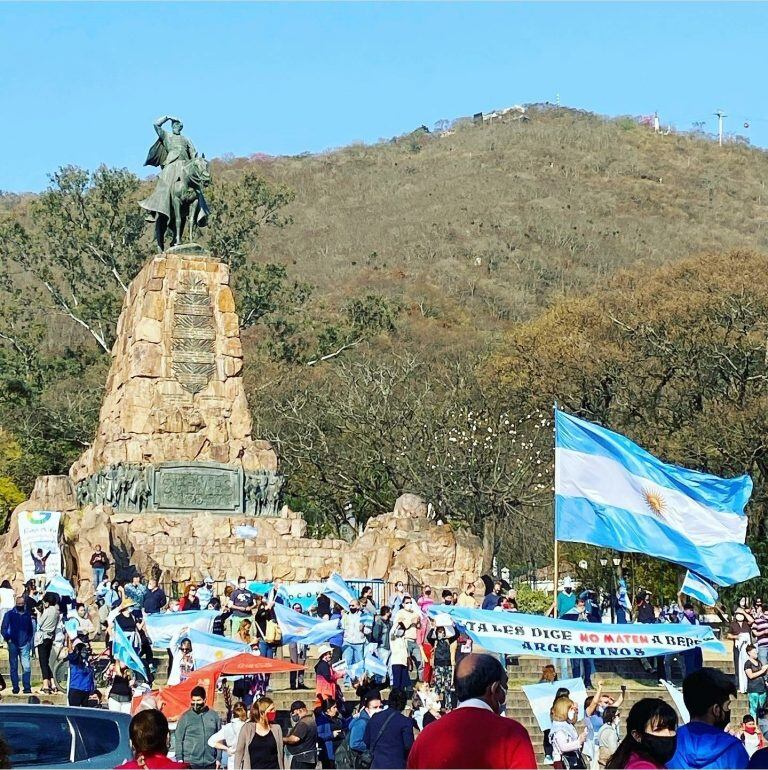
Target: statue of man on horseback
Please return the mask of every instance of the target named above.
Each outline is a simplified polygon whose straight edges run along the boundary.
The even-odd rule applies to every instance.
[[[165,115],[154,122],[154,128],[159,138],[150,149],[144,165],[156,166],[161,168],[155,189],[149,197],[138,204],[148,211],[147,220],[155,223],[156,240],[160,249],[164,249],[166,231],[170,231],[172,236],[171,246],[181,244],[185,227],[188,223],[190,239],[194,237],[195,228],[206,226],[209,211],[202,189],[211,182],[209,164],[204,155],[199,156],[192,143],[181,134],[183,124],[179,118]],[[164,131],[163,124],[171,121],[171,132]]]

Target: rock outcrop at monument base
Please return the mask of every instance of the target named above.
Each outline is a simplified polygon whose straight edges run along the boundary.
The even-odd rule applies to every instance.
[[[89,560],[95,544],[103,546],[113,557],[118,577],[129,578],[135,568],[146,577],[156,576],[165,584],[182,585],[209,575],[217,581],[234,580],[240,575],[266,582],[278,578],[290,581],[326,579],[334,570],[349,578],[402,580],[458,589],[480,575],[482,552],[480,540],[469,532],[434,523],[427,519],[427,505],[416,495],[403,495],[397,500],[393,512],[370,519],[363,533],[353,541],[307,538],[307,526],[301,514],[284,507],[279,517],[255,517],[201,513],[172,515],[116,513],[104,506],[90,506],[77,510],[68,477],[40,477],[34,496],[13,513],[10,531],[0,539],[0,563],[14,567],[3,574],[18,582],[22,579],[17,520],[20,510],[63,510],[62,548],[67,575],[79,577],[79,596],[86,599],[92,592]],[[245,540],[234,533],[243,523],[257,528],[257,537]]]

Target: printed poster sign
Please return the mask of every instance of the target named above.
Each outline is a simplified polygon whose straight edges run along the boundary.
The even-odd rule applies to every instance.
[[[41,549],[43,557],[50,553],[45,562],[45,571],[48,579],[62,574],[61,569],[62,560],[59,544],[59,532],[61,513],[57,511],[21,511],[18,517],[19,533],[22,555],[22,568],[25,580],[33,579],[35,572],[32,555]]]

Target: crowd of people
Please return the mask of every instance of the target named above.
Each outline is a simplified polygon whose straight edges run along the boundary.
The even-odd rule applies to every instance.
[[[516,596],[498,581],[476,600],[474,583],[459,592],[422,587],[416,597],[397,581],[385,605],[377,606],[369,585],[345,609],[321,593],[311,613],[338,622],[338,634],[316,649],[315,686],[309,687],[302,671],[291,671],[290,690],[307,690],[307,697],[292,702],[287,723],[280,724],[267,675],[244,676],[222,685],[227,719],[209,706],[202,687],[193,688],[189,709],[171,728],[146,698],[130,729],[138,767],[218,767],[225,759],[230,768],[318,767],[331,768],[536,767],[535,752],[526,728],[505,716],[508,688],[505,656],[473,653],[472,640],[455,627],[447,609],[455,606],[516,613]],[[43,682],[38,694],[50,695],[57,690],[50,662],[56,654],[69,665],[67,700],[71,706],[102,706],[129,714],[135,694],[148,691],[158,667],[146,628],[148,615],[205,609],[216,611],[212,632],[242,642],[261,655],[307,664],[307,647],[296,642],[284,646],[274,607],[287,601],[277,580],[264,595],[251,591],[244,576],[217,596],[211,577],[184,587],[181,597],[168,597],[157,581],[136,575],[128,582],[106,578],[110,564],[99,548],[91,561],[98,583],[90,607],[49,591],[35,578],[16,596],[8,580],[0,583],[0,633],[8,648],[12,693],[31,693],[31,657],[37,655]],[[567,689],[558,690],[551,707],[551,728],[544,734],[544,761],[557,767],[611,768],[684,767],[768,767],[765,677],[768,673],[768,622],[759,599],[741,599],[726,633],[734,644],[735,678],[703,666],[699,649],[682,654],[683,697],[692,721],[679,726],[676,712],[660,698],[643,698],[623,716],[624,694],[611,697],[600,683],[584,703],[575,703]],[[626,622],[699,623],[691,604],[659,608],[643,590],[624,609]],[[550,612],[569,621],[602,622],[599,604],[589,591],[577,592],[567,579]],[[109,655],[109,644],[117,626],[145,664],[146,682]],[[192,641],[183,635],[168,653],[168,674],[175,663],[179,682],[189,678],[197,667]],[[100,635],[107,642],[108,693],[97,690],[91,641]],[[592,689],[593,661],[574,660],[571,673]],[[749,712],[739,721],[730,715],[731,704],[739,691],[748,692]],[[545,666],[541,681],[558,681],[558,661]],[[371,675],[364,664],[370,653],[386,667]],[[655,663],[658,674],[669,674],[670,661],[663,655]],[[304,613],[301,603],[288,603],[296,613]],[[493,734],[493,740],[466,740]],[[642,662],[652,672],[654,660]]]

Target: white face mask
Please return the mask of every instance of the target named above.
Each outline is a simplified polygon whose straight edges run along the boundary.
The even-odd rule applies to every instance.
[[[571,722],[572,721],[574,720],[576,716],[576,712],[573,708],[568,711],[568,718]]]

